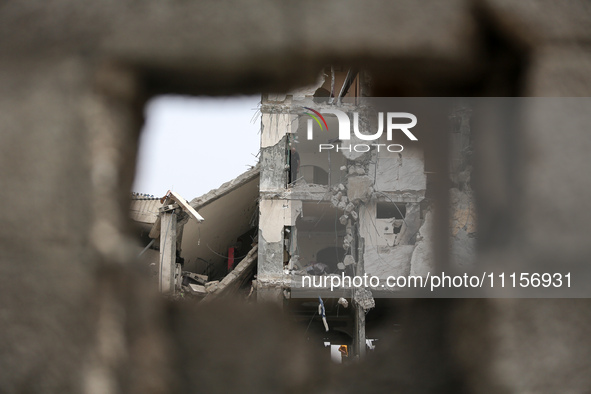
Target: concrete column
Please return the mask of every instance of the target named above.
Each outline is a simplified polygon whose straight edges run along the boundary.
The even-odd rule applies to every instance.
[[[354,296],[352,304],[355,309],[355,320],[354,339],[353,341],[355,350],[355,354],[359,356],[359,358],[364,358],[366,353],[366,343],[365,310],[356,302]],[[364,272],[364,253],[365,241],[363,237],[357,237],[358,241],[358,258],[356,270],[356,275],[363,276]],[[356,231],[358,235],[360,231]]]
[[[359,356],[361,359],[365,357],[366,353],[366,341],[365,318],[365,313],[364,309],[354,302],[355,314],[355,321],[354,342],[355,354]]]
[[[177,216],[173,211],[161,213],[160,253],[160,265],[159,269],[160,287],[160,291],[163,293],[174,293],[175,287],[175,276],[176,250]]]

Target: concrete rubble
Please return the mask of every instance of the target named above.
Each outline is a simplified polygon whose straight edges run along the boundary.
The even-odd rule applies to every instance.
[[[177,264],[176,290],[204,301],[239,293],[248,298],[255,297],[260,301],[272,301],[279,304],[292,299],[292,281],[311,275],[315,277],[369,275],[380,279],[374,291],[405,291],[404,288],[384,288],[385,279],[392,276],[427,275],[435,270],[433,246],[433,213],[436,208],[428,196],[428,176],[422,148],[411,144],[401,153],[372,148],[365,152],[337,151],[321,156],[311,141],[305,138],[306,123],[301,120],[301,107],[314,104],[314,94],[332,83],[332,78],[319,78],[318,83],[291,95],[264,95],[261,107],[261,157],[258,165],[240,176],[188,204],[183,199],[177,206],[199,211],[209,219],[201,223],[191,222],[184,216],[177,220],[187,227],[177,246],[178,258],[182,249],[182,266]],[[471,112],[462,107],[449,117],[458,117],[461,138],[454,140],[454,167],[450,169],[450,217],[451,259],[454,264],[464,267],[473,263],[476,220],[470,181],[470,129],[465,127]],[[352,292],[354,342],[361,344],[365,339],[365,314],[377,305],[370,289],[342,286]],[[152,220],[151,238],[161,236],[161,214],[156,216],[134,211],[135,220]],[[299,173],[293,171],[289,164],[294,145],[298,154]],[[362,91],[365,72],[356,73],[355,90]],[[350,112],[359,108],[354,104],[343,104],[342,109]],[[338,300],[326,299],[345,307],[349,303],[342,297]],[[175,208],[165,201],[159,209],[163,212]],[[334,118],[327,116],[329,129],[335,130]],[[361,107],[362,124],[368,124],[365,109]],[[355,142],[355,138],[340,142],[341,148]],[[324,138],[338,142],[333,130]],[[365,350],[360,344],[356,354],[361,355]],[[327,313],[325,324],[334,319]],[[323,103],[318,105],[331,109],[331,104]],[[181,237],[184,226],[178,226]]]
[[[170,192],[162,199],[140,196],[133,200],[130,215],[144,235],[142,239],[144,243],[152,239],[140,254],[145,263],[150,265],[153,275],[160,283],[159,288],[162,292],[176,296],[188,295],[200,298],[219,296],[245,286],[256,274],[256,254],[249,245],[254,244],[256,249],[256,229],[258,220],[256,191],[258,191],[259,167],[257,166],[203,196],[188,202],[174,192]],[[228,248],[226,257],[212,248]],[[211,219],[205,222],[196,209]],[[162,257],[162,252],[158,253],[158,249],[167,251],[169,256]],[[169,212],[173,212],[171,220],[165,215]],[[250,192],[252,199],[244,201]],[[189,221],[190,216],[199,220]],[[232,221],[225,220],[231,215]],[[166,242],[159,239],[166,237]],[[175,245],[169,250],[168,245]]]
[[[263,96],[261,108],[262,117],[259,252],[257,296],[261,300],[279,301],[290,298],[290,278],[300,278],[304,276],[371,275],[379,278],[382,285],[389,276],[426,275],[435,272],[433,225],[434,206],[427,187],[432,171],[427,171],[422,147],[410,144],[401,152],[373,148],[361,153],[349,148],[363,141],[353,135],[350,140],[340,141],[333,130],[337,129],[334,117],[326,116],[327,130],[323,130],[322,138],[339,145],[340,150],[330,151],[323,156],[306,134],[306,123],[299,108],[315,105],[321,110],[335,104],[313,100],[320,91],[333,89],[328,84],[335,78],[327,79],[315,91],[309,89],[305,95]],[[470,182],[471,150],[469,123],[470,111],[460,106],[449,117],[462,120],[453,124],[461,128],[457,138],[455,128],[452,151],[454,167],[450,168],[449,178],[452,182],[450,205],[452,209],[450,227],[453,263],[464,267],[473,264],[476,229]],[[302,167],[313,167],[314,171],[300,173],[296,182],[289,182],[289,158],[294,145]],[[370,291],[356,290],[354,306],[365,313],[376,304]],[[351,113],[359,108],[361,125],[376,126],[366,118],[370,112],[354,104],[344,104],[340,110]],[[365,317],[355,314],[356,342],[365,332]],[[360,70],[356,84],[357,93],[368,87],[363,84],[368,77]],[[326,173],[329,180],[313,177],[311,173]],[[380,291],[406,291],[398,287]]]

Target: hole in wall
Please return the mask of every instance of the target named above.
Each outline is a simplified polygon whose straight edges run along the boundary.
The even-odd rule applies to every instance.
[[[390,218],[399,219],[404,219],[406,212],[406,203],[378,202],[376,208],[377,211],[376,216],[377,219],[392,219]]]

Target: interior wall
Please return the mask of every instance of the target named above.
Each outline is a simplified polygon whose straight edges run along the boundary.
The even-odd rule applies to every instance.
[[[335,237],[335,233],[319,232],[308,232],[298,231],[298,250],[299,260],[303,266],[309,265],[313,262],[318,262],[316,254],[321,250],[328,247],[341,247],[343,239],[342,235]]]
[[[206,219],[201,223],[197,223],[193,220],[189,220],[184,228],[181,256],[185,258],[185,270],[201,273],[205,271],[207,265],[203,260],[210,262],[216,268],[216,272],[221,271],[220,267],[227,267],[227,258],[228,248],[236,244],[238,237],[251,229],[251,222],[257,210],[258,187],[259,177],[257,176],[250,181],[216,200],[199,208],[198,212]]]

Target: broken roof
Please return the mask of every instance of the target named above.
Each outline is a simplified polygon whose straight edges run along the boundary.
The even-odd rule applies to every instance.
[[[239,176],[202,196],[192,200],[189,204],[207,219],[201,223],[190,221],[185,225],[182,243],[182,254],[186,262],[185,270],[195,272],[199,271],[198,265],[206,261],[212,264],[226,264],[228,248],[236,244],[238,238],[256,226],[256,219],[258,214],[257,201],[259,194],[259,182],[260,166],[257,165]]]
[[[195,210],[203,207],[248,183],[260,175],[260,164],[257,165],[230,181],[223,184],[218,188],[214,189],[203,195],[192,200],[191,200],[190,204]]]

